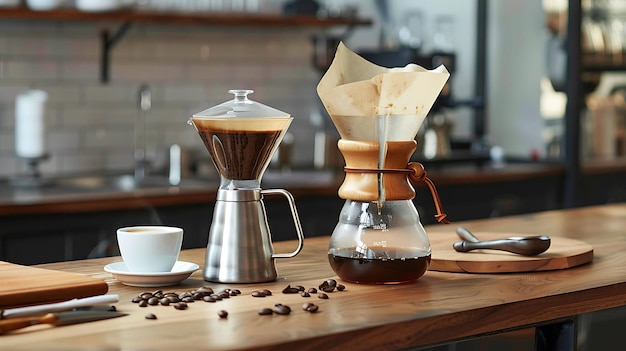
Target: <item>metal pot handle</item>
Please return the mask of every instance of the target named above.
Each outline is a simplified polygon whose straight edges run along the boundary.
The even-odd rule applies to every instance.
[[[261,190],[261,195],[282,195],[287,198],[298,237],[298,246],[295,251],[289,253],[285,253],[273,254],[271,258],[290,258],[295,256],[302,250],[304,241],[304,236],[299,218],[294,199],[291,193],[283,189],[267,189],[265,190]]]

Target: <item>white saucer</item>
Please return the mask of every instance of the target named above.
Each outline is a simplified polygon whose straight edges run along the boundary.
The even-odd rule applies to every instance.
[[[114,278],[126,285],[141,287],[156,287],[174,285],[186,279],[195,271],[199,269],[199,264],[181,261],[177,261],[170,272],[129,272],[124,262],[116,262],[104,266],[104,270],[112,274]]]

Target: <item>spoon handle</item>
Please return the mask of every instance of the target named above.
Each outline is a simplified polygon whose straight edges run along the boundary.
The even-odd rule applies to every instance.
[[[467,229],[463,227],[460,226],[456,228],[456,232],[459,237],[464,240],[470,242],[474,242],[476,243],[481,241],[475,236]]]
[[[472,250],[481,249],[486,249],[506,251],[508,252],[526,255],[528,250],[522,247],[518,247],[518,242],[513,240],[501,239],[502,240],[497,240],[474,242],[466,241],[454,242],[453,247],[457,252],[467,252]]]

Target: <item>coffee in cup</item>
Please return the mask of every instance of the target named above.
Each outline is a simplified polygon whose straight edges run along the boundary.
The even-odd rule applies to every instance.
[[[118,244],[122,258],[129,272],[170,272],[178,258],[182,244],[183,236],[183,229],[175,227],[161,226],[135,226],[122,228],[117,230],[117,238]]]

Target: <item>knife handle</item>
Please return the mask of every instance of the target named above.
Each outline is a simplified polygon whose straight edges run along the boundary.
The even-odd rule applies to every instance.
[[[43,316],[35,318],[30,317],[18,318],[12,318],[0,320],[0,335],[4,334],[8,332],[16,330],[30,326],[38,324],[53,324],[59,321],[56,315],[52,313],[49,313]]]

